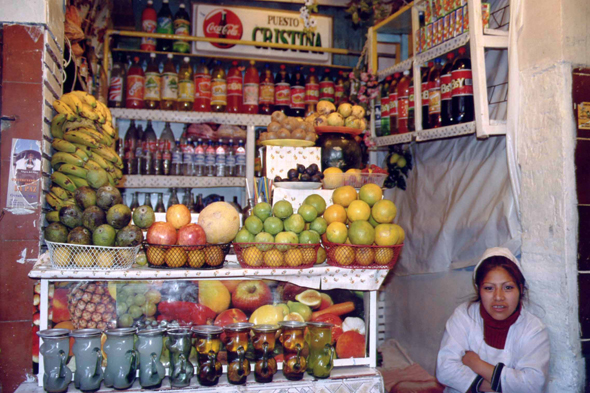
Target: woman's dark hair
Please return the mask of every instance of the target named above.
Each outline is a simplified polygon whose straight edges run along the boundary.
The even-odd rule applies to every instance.
[[[526,285],[526,281],[522,273],[515,263],[503,256],[493,256],[483,261],[477,270],[475,277],[475,281],[476,297],[473,302],[481,301],[480,291],[479,290],[485,278],[489,272],[497,268],[503,268],[511,277],[519,288],[520,294],[520,303],[526,298],[526,293],[527,289]]]

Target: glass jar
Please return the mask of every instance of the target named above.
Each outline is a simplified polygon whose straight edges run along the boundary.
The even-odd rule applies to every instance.
[[[194,374],[194,369],[193,365],[189,360],[192,344],[191,345],[192,334],[191,330],[187,328],[176,328],[167,330],[168,339],[166,342],[166,347],[168,348],[170,355],[170,382],[172,387],[184,387],[189,386],[191,378]]]
[[[265,383],[272,382],[274,374],[277,372],[277,364],[273,354],[276,344],[276,334],[279,329],[278,325],[256,325],[252,327],[253,336],[252,339],[252,344],[254,349],[256,362],[254,369],[255,380],[259,383]]]
[[[72,350],[75,357],[76,370],[74,376],[75,387],[82,391],[94,391],[99,389],[103,378],[101,340],[102,331],[98,329],[79,329],[71,332],[70,334],[75,340]]]
[[[38,336],[44,340],[40,348],[40,354],[43,355],[44,364],[43,375],[43,386],[45,391],[53,393],[59,393],[67,391],[68,386],[72,379],[72,372],[66,365],[70,347],[69,344],[69,335],[70,331],[67,329],[48,329],[37,332]]]
[[[362,162],[362,157],[363,153],[361,148],[352,135],[336,133],[324,133],[319,136],[315,146],[320,146],[322,154],[321,159],[322,167],[324,170],[329,167],[338,167],[344,172],[350,169],[360,169]]]
[[[160,360],[163,346],[163,335],[166,329],[145,329],[137,332],[138,340],[136,346],[139,356],[140,362],[139,371],[139,380],[142,388],[155,389],[160,387],[163,379],[165,378],[165,369]]]
[[[250,373],[250,364],[248,359],[246,359],[246,352],[248,348],[249,338],[251,329],[254,325],[251,323],[233,323],[224,327],[225,335],[224,343],[227,351],[228,364],[227,369],[227,375],[228,381],[232,384],[245,384],[248,376]]]
[[[136,372],[138,365],[138,358],[137,353],[134,347],[135,328],[115,328],[106,330],[107,339],[104,345],[104,351],[107,357],[107,366],[104,373],[104,383],[106,387],[118,389],[127,389],[132,386],[136,378]]]
[[[223,328],[217,326],[207,325],[200,325],[192,328],[197,340],[196,343],[197,358],[198,362],[197,371],[197,377],[200,384],[204,386],[213,386],[217,384],[222,373],[222,367],[221,363],[218,359],[218,355],[221,348],[221,340],[220,338]]]
[[[310,347],[310,352],[307,361],[307,373],[317,378],[328,378],[332,370],[335,350],[331,344],[332,340],[331,328],[334,326],[328,323],[320,322],[308,322],[307,325],[310,335],[310,339],[309,343]]]
[[[305,342],[304,337],[304,333],[306,326],[305,322],[293,321],[280,321],[279,325],[281,329],[281,335],[283,347],[283,353],[284,357],[283,366],[283,373],[286,378],[290,380],[302,380],[307,364],[305,357],[301,355]]]

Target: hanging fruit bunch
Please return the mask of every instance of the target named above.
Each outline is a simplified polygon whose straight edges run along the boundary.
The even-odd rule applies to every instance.
[[[385,164],[388,170],[389,175],[384,184],[385,188],[399,188],[406,191],[406,179],[409,175],[409,171],[413,168],[412,156],[408,149],[404,149],[400,146],[391,146],[389,154],[386,159]]]

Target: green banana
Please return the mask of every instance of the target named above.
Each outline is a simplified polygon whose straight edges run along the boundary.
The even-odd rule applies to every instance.
[[[58,222],[60,221],[59,216],[59,211],[55,210],[47,213],[46,213],[45,217],[47,221],[51,223],[54,222]]]
[[[76,115],[76,112],[71,109],[66,103],[59,100],[54,100],[52,104],[53,107],[59,114]]]
[[[84,187],[84,186],[88,187],[89,186],[89,182],[88,184],[87,180],[80,178],[76,176],[70,176],[70,178],[74,183],[76,186],[77,187]]]
[[[69,142],[62,139],[56,138],[55,138],[52,143],[52,147],[56,150],[58,151],[70,153],[74,153],[76,150],[76,146]]]
[[[87,170],[81,167],[67,164],[64,164],[59,167],[58,171],[62,173],[64,173],[69,176],[71,175],[74,176],[84,179],[86,179],[87,174]]]
[[[74,193],[77,187],[76,186],[70,178],[70,177],[63,173],[59,172],[53,172],[51,176],[51,180],[56,184],[65,189],[65,190]]]
[[[58,211],[62,206],[64,201],[63,201],[58,197],[50,192],[46,194],[46,200],[49,205],[54,209]]]
[[[108,172],[107,173],[107,177],[110,184],[114,187],[116,187],[118,182],[116,181],[115,180],[112,175]]]
[[[105,133],[106,134],[103,134],[99,132],[92,128],[85,127],[81,127],[73,131],[80,132],[81,132],[93,137],[99,142],[107,146],[112,146],[113,142],[113,139]]]
[[[88,162],[92,161],[103,169],[106,169],[108,166],[105,159],[101,156],[97,154],[94,154],[92,158]]]
[[[88,161],[89,157],[89,155],[83,150],[79,148],[76,148],[76,151],[72,154],[74,154],[80,158],[85,162]]]
[[[53,154],[51,161],[51,165],[54,166],[58,164],[62,163],[79,166],[83,166],[84,163],[82,159],[75,155],[70,153],[62,152],[57,152]]]
[[[84,168],[88,170],[94,170],[103,169],[98,163],[91,159],[90,159],[84,164]]]
[[[50,192],[59,198],[63,200],[66,200],[70,198],[71,196],[71,194],[69,192],[62,188],[58,186],[53,186],[50,188]]]
[[[63,132],[62,128],[64,124],[65,123],[66,123],[68,118],[68,114],[64,113],[60,113],[53,117],[50,128],[52,136],[55,138],[62,138],[63,136]]]
[[[96,147],[92,149],[91,149],[93,153],[97,153],[96,154],[101,156],[105,159],[114,163],[118,162],[119,157],[115,152],[115,151],[103,145],[100,145]]]
[[[115,172],[114,170],[113,176],[117,179],[121,179],[123,175],[122,171],[119,168],[115,167]]]
[[[92,148],[96,148],[99,146],[97,140],[89,135],[81,132],[75,131],[69,131],[64,134],[63,138],[68,141],[74,143],[78,143]]]

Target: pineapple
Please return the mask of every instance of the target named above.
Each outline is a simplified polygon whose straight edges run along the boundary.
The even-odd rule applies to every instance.
[[[75,329],[90,328],[97,328],[103,330],[116,327],[116,302],[111,296],[108,290],[107,283],[103,282],[86,282],[78,284],[72,288],[68,297],[68,307]]]

